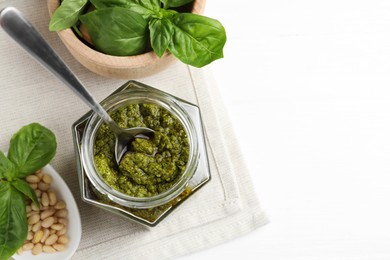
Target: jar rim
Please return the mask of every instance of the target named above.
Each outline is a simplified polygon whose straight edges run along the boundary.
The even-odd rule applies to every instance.
[[[111,200],[123,206],[135,208],[150,208],[162,205],[167,203],[178,196],[183,191],[195,172],[199,161],[198,136],[194,124],[184,108],[178,103],[174,97],[162,91],[136,88],[131,88],[117,93],[110,96],[102,102],[102,107],[109,112],[119,108],[126,104],[133,103],[150,103],[158,105],[166,109],[178,119],[186,132],[189,143],[189,157],[184,171],[176,182],[168,190],[154,196],[146,197],[138,197],[130,196],[114,189],[106,183],[96,168],[93,154],[93,145],[96,137],[96,133],[103,121],[96,113],[93,113],[89,119],[84,132],[81,143],[81,159],[83,163],[87,177],[98,191],[106,196]]]

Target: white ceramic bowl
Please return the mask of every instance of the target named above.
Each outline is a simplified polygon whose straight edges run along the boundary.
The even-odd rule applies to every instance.
[[[73,196],[67,185],[61,177],[52,166],[48,165],[43,168],[43,172],[44,172],[52,176],[53,181],[50,187],[55,190],[57,197],[65,202],[67,206],[68,214],[68,219],[69,223],[67,227],[67,235],[69,239],[69,242],[66,250],[62,252],[58,252],[50,254],[46,253],[42,253],[38,255],[32,255],[31,250],[25,251],[21,255],[15,254],[12,257],[13,259],[18,260],[60,260],[58,259],[65,260],[70,259],[75,252],[78,247],[81,237],[81,233],[82,233],[80,216],[78,208]]]

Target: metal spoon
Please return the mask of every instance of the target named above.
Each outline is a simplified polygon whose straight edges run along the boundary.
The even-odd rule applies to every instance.
[[[20,11],[13,7],[7,7],[0,11],[0,24],[7,33],[42,65],[51,72],[80,97],[95,113],[99,115],[102,119],[110,128],[113,132],[116,138],[115,147],[115,155],[116,161],[119,165],[121,159],[124,154],[129,148],[129,144],[136,136],[143,138],[148,137],[154,134],[154,130],[144,127],[140,127],[125,129],[120,128],[113,120],[99,103],[93,98],[89,92],[56,53],[33,26],[22,14]]]

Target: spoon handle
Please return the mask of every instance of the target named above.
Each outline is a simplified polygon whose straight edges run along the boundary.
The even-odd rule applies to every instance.
[[[106,111],[102,107],[92,96],[79,80],[39,33],[28,20],[24,17],[20,11],[13,7],[7,7],[0,11],[0,25],[10,36],[42,65],[63,82],[77,95],[96,113],[107,123],[111,125],[115,130],[119,128],[113,121]]]

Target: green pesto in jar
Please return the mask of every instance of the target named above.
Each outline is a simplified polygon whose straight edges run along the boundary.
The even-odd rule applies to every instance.
[[[148,197],[157,195],[166,191],[176,183],[185,170],[189,155],[189,141],[183,126],[179,120],[172,114],[162,107],[154,104],[130,104],[126,106],[118,109],[110,114],[113,119],[121,128],[142,127],[148,127],[155,131],[154,137],[150,139],[135,138],[132,144],[132,150],[124,155],[120,163],[119,168],[116,162],[114,149],[115,143],[115,137],[106,124],[102,124],[98,130],[94,144],[94,159],[97,170],[108,185],[120,192],[135,197]]]

